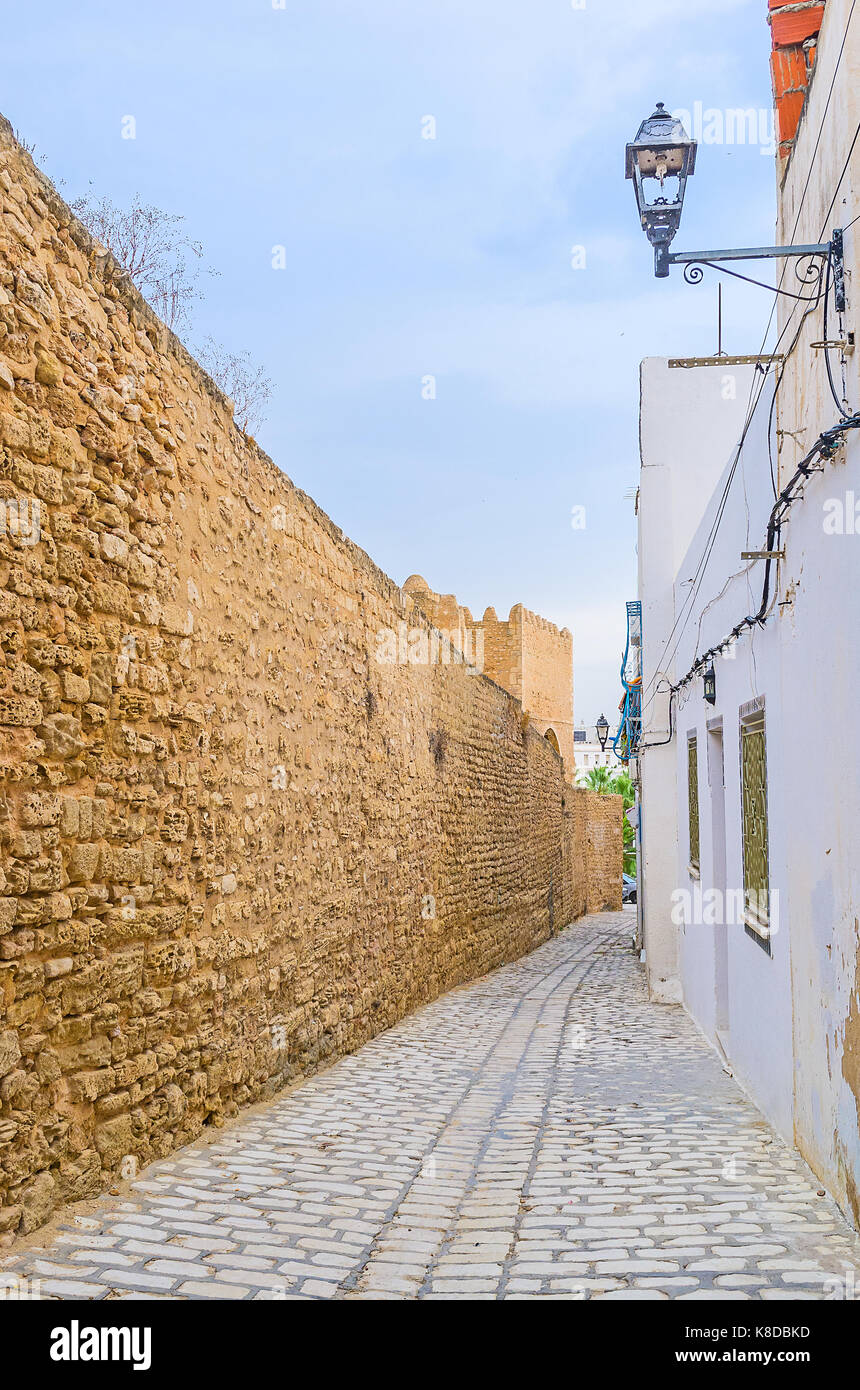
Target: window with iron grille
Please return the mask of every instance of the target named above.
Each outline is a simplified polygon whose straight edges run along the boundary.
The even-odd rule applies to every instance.
[[[744,922],[747,933],[771,955],[766,740],[763,701],[754,701],[741,709],[740,736],[744,897]]]
[[[689,867],[698,874],[700,865],[699,807],[697,741],[696,734],[688,735],[688,818],[689,840]]]

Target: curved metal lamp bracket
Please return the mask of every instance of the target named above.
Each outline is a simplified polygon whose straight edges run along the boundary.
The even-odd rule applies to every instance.
[[[718,250],[698,252],[669,252],[665,245],[655,245],[655,274],[661,278],[667,275],[670,265],[684,265],[684,278],[689,283],[699,283],[703,277],[703,267],[708,267],[797,300],[813,302],[820,297],[824,267],[829,259],[831,265],[834,289],[834,302],[837,313],[845,310],[845,293],[842,230],[835,229],[830,242],[786,247],[741,248],[736,250]],[[812,294],[799,294],[759,281],[723,266],[724,261],[794,258],[798,261],[795,271],[796,279],[813,290]]]
[[[696,284],[702,280],[705,266],[716,270],[720,273],[727,274],[751,284],[770,290],[775,293],[798,301],[813,303],[820,299],[823,274],[826,259],[811,256],[802,263],[800,261],[795,268],[795,276],[802,283],[808,285],[813,292],[809,294],[800,294],[769,284],[706,260],[685,263],[684,278],[687,283]],[[801,269],[801,264],[805,265],[805,269]]]

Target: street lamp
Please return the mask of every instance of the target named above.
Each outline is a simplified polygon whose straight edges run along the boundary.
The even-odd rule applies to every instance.
[[[609,732],[609,724],[604,715],[602,713],[596,724],[596,730],[601,749],[601,751],[605,751]]]
[[[703,673],[703,681],[704,687],[703,694],[705,701],[713,706],[716,702],[716,684],[715,671],[712,661]]]
[[[656,276],[662,278],[669,274],[668,248],[679,227],[687,179],[695,170],[697,142],[689,138],[682,123],[665,110],[663,102],[659,102],[651,116],[642,122],[634,141],[626,145],[626,178],[632,180],[641,223],[654,250]],[[645,180],[653,180],[660,186],[653,198],[649,199]],[[677,181],[673,196],[667,196],[666,179]]]
[[[665,279],[672,264],[684,264],[684,278],[689,283],[699,283],[703,276],[703,266],[714,268],[716,262],[788,258],[797,258],[796,279],[811,292],[799,294],[780,285],[775,287],[728,269],[722,272],[794,299],[809,302],[818,302],[824,266],[828,263],[833,282],[835,309],[841,314],[846,308],[843,256],[843,234],[841,229],[833,229],[830,243],[727,249],[693,252],[670,252],[669,247],[678,230],[682,211],[687,179],[695,170],[697,143],[687,135],[682,123],[666,111],[663,103],[658,103],[654,112],[641,123],[635,139],[626,146],[625,177],[632,180],[641,224],[654,250],[655,276]],[[645,182],[656,181],[655,197],[649,198]],[[672,196],[666,190],[667,180],[672,181]]]

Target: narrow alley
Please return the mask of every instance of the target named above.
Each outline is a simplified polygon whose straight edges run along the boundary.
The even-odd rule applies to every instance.
[[[854,1298],[860,1244],[798,1154],[777,1138],[681,1009],[648,1003],[642,967],[631,949],[631,913],[585,917],[530,955],[435,1001],[290,1093],[248,1112],[230,1127],[151,1166],[120,1195],[71,1209],[0,1266],[0,1283],[23,1282],[40,1298],[336,1299],[387,1298],[743,1299]]]

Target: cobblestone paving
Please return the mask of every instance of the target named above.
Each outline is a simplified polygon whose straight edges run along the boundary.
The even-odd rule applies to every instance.
[[[0,1279],[39,1280],[40,1296],[54,1298],[585,1298],[779,1299],[845,1297],[860,1287],[860,1244],[798,1154],[784,1145],[741,1092],[681,1010],[648,1004],[642,968],[630,950],[631,914],[586,917],[523,960],[448,994],[282,1098],[253,1111],[208,1143],[197,1143],[148,1168],[126,1196],[103,1200],[87,1217],[70,1212],[43,1247],[24,1250],[0,1264]]]

